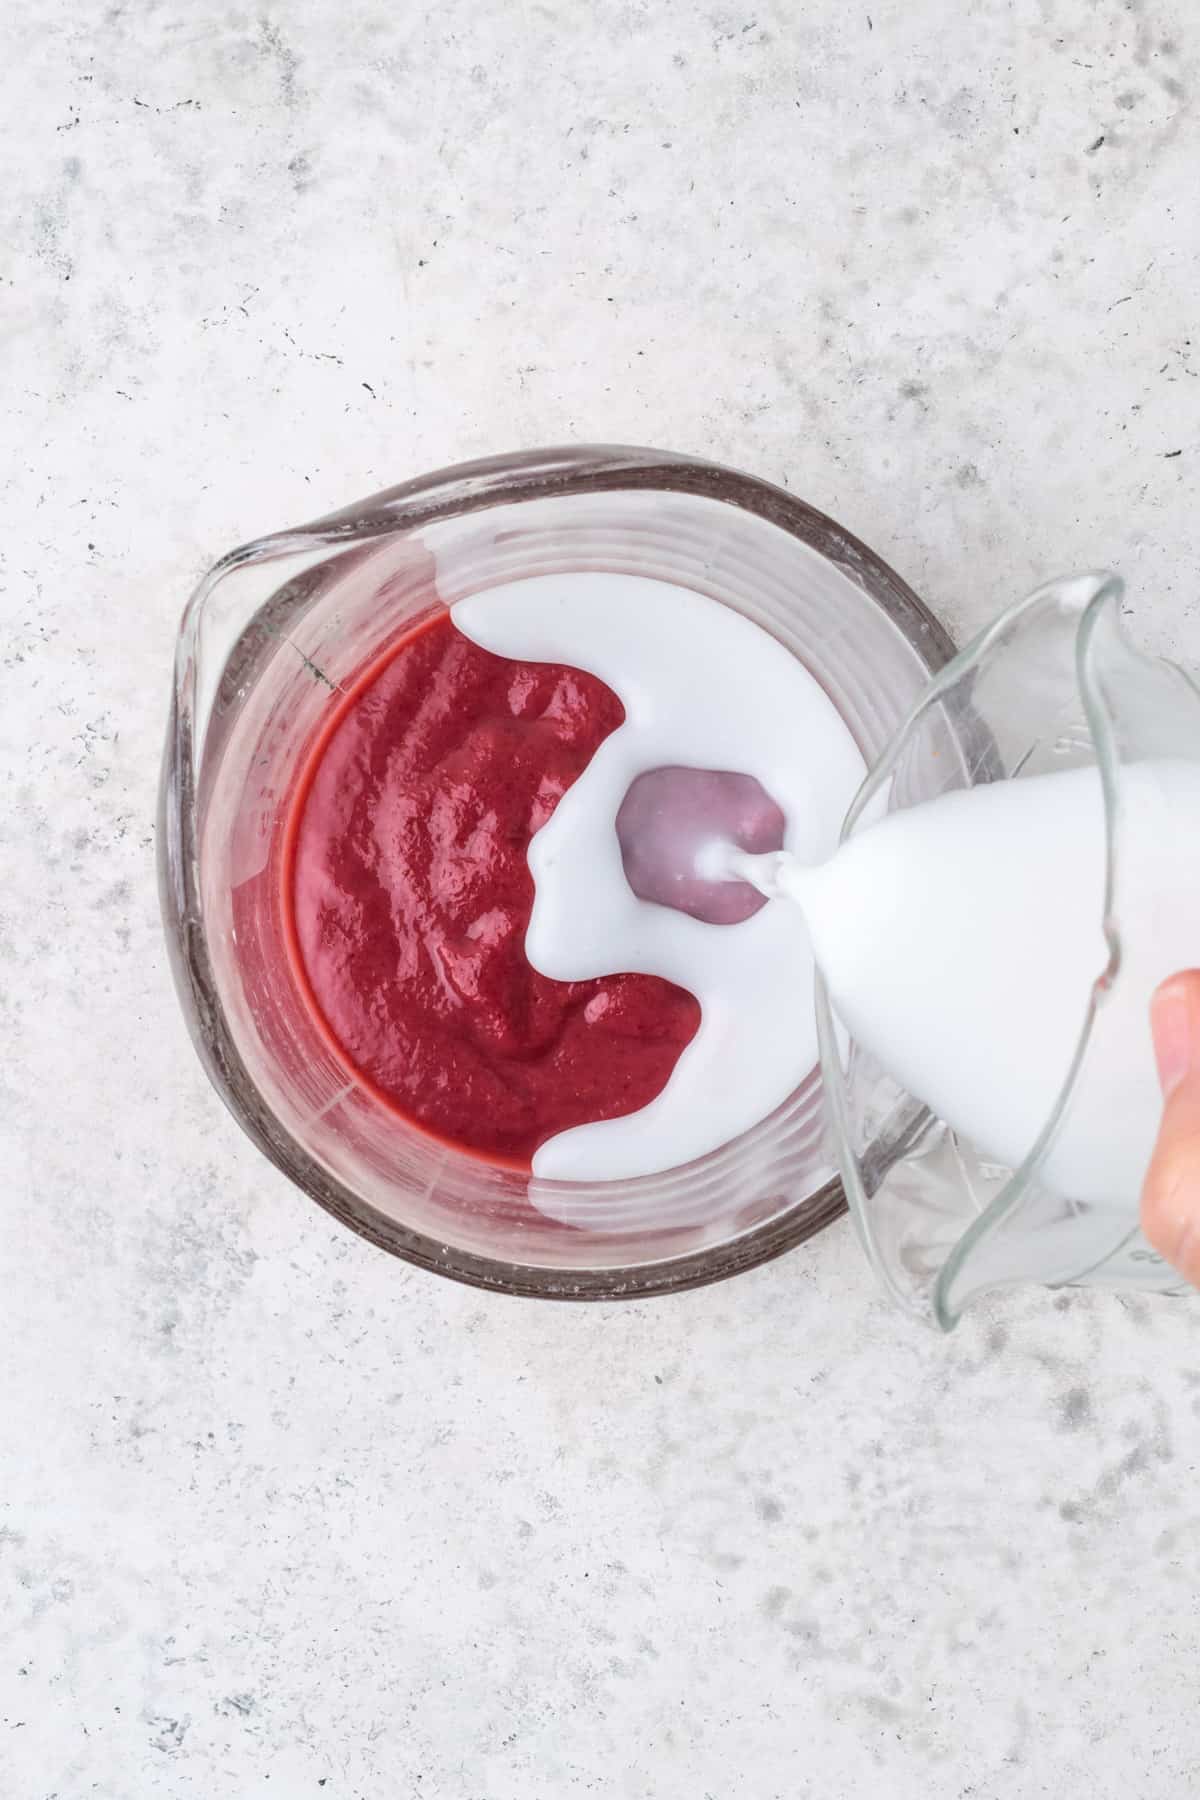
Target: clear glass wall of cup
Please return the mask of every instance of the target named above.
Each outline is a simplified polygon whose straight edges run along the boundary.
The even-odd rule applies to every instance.
[[[560,1223],[539,1213],[537,1184],[409,1130],[348,1075],[317,1033],[280,956],[280,832],[292,782],[334,692],[404,628],[472,592],[527,575],[587,569],[626,571],[689,585],[762,623],[808,666],[840,709],[870,765],[954,646],[920,602],[874,554],[828,519],[772,486],[711,464],[658,452],[599,447],[528,453],[457,467],[396,488],[301,529],[266,536],[225,556],[201,583],[182,620],[163,782],[159,846],[164,915],[178,990],[196,1047],[219,1094],[250,1137],[297,1185],[353,1229],[410,1262],[492,1289],[570,1299],[672,1291],[732,1274],[798,1244],[845,1210],[829,1156],[818,1070],[774,1116],[734,1143],[681,1170],[646,1180],[565,1188],[552,1197]]]
[[[891,812],[949,789],[1091,763],[1100,769],[1106,811],[1107,891],[1096,893],[1096,918],[1103,919],[1109,954],[1080,1023],[1077,1049],[1040,1135],[1023,1164],[1014,1170],[989,1160],[903,1088],[835,1021],[823,983],[818,982],[818,1019],[829,1119],[845,1187],[868,1257],[888,1291],[909,1311],[946,1331],[973,1296],[1009,1283],[1082,1284],[1149,1291],[1181,1291],[1185,1285],[1139,1233],[1137,1193],[1118,1212],[1054,1192],[1041,1177],[1046,1157],[1089,1080],[1089,1055],[1106,1029],[1106,1008],[1122,979],[1122,897],[1134,872],[1124,852],[1123,790],[1130,765],[1148,758],[1200,760],[1200,692],[1181,669],[1135,650],[1120,622],[1121,582],[1104,573],[1079,575],[1050,583],[1013,607],[941,671],[868,778],[847,819],[844,836],[865,828],[882,805]]]

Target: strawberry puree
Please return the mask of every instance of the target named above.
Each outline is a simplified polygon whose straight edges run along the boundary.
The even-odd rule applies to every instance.
[[[371,666],[323,731],[303,771],[287,824],[285,894],[297,971],[315,1014],[342,1057],[401,1113],[430,1132],[495,1160],[526,1168],[539,1144],[574,1125],[630,1114],[657,1097],[700,1022],[700,1008],[692,995],[657,977],[627,974],[576,983],[558,983],[533,971],[523,949],[534,893],[525,855],[531,838],[625,714],[605,683],[567,667],[510,661],[473,645],[442,615],[405,638]]]

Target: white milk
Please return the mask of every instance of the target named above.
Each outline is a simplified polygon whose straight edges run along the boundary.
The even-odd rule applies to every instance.
[[[626,723],[608,739],[529,848],[536,895],[525,949],[533,966],[554,979],[583,980],[628,970],[664,976],[699,999],[703,1023],[660,1097],[637,1114],[564,1132],[536,1152],[534,1174],[553,1180],[601,1180],[661,1172],[722,1146],[769,1114],[801,1083],[814,1064],[813,945],[839,1018],[892,1075],[987,1156],[1015,1169],[1041,1134],[1072,1064],[1093,991],[1110,964],[1102,922],[1106,866],[1104,807],[1098,771],[1082,768],[980,786],[883,817],[835,852],[841,822],[864,772],[857,748],[824,691],[777,641],[730,610],[689,590],[637,577],[580,573],[510,583],[457,604],[453,622],[471,639],[500,655],[580,666],[606,682],[625,704]],[[1075,1200],[1127,1208],[1138,1194],[1161,1114],[1147,1009],[1155,985],[1176,970],[1200,965],[1200,767],[1180,761],[1147,761],[1122,771],[1117,910],[1123,956],[1118,979],[1103,996],[1077,1095],[1043,1170],[1047,1183]],[[782,854],[754,858],[715,842],[697,842],[695,869],[709,881],[741,876],[777,898],[744,923],[720,927],[635,898],[626,880],[614,822],[636,776],[662,767],[734,771],[754,776],[788,819]]]
[[[614,821],[635,777],[661,766],[733,771],[754,776],[787,817],[785,848],[801,863],[819,862],[835,850],[843,818],[864,774],[863,760],[844,722],[818,683],[773,637],[731,610],[691,590],[647,578],[601,573],[572,573],[511,582],[457,603],[451,611],[456,627],[479,645],[506,657],[568,664],[600,677],[622,699],[627,720],[604,744],[530,845],[529,860],[537,891],[525,948],[532,966],[553,979],[582,980],[628,971],[662,976],[691,991],[702,1005],[702,1022],[660,1097],[634,1115],[564,1131],[537,1150],[533,1173],[545,1179],[602,1180],[658,1173],[717,1149],[765,1118],[801,1084],[815,1064],[814,965],[807,934],[793,905],[773,903],[738,925],[714,925],[636,898],[625,877]]]
[[[1110,954],[1102,929],[1105,870],[1104,810],[1098,770],[1081,768],[984,785],[889,815],[856,835],[822,868],[800,869],[792,859],[734,859],[741,873],[800,901],[837,1014],[881,1065],[986,1155],[1012,1168],[1022,1161],[1047,1121],[1075,1053],[1093,986],[1106,970]],[[1180,969],[1200,965],[1200,767],[1181,761],[1146,761],[1122,772],[1116,910],[1122,956],[1119,976],[1103,1000],[1078,1095],[1044,1169],[1046,1183],[1071,1199],[1128,1208],[1140,1189],[1162,1112],[1147,1009],[1157,982]]]

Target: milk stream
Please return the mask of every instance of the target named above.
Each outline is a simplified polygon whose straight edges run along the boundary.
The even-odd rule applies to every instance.
[[[570,982],[629,971],[660,975],[689,990],[701,1004],[701,1025],[657,1100],[625,1118],[582,1125],[552,1138],[535,1153],[533,1171],[538,1178],[589,1181],[649,1175],[687,1163],[743,1134],[783,1103],[815,1067],[814,964],[808,935],[794,906],[772,903],[739,923],[718,926],[636,897],[626,878],[615,824],[623,801],[638,775],[666,767],[737,772],[754,778],[786,816],[784,847],[801,863],[820,861],[836,848],[842,820],[866,770],[851,734],[821,686],[776,639],[732,610],[692,590],[652,579],[606,573],[574,572],[517,581],[481,592],[453,606],[453,622],[468,638],[502,656],[572,665],[603,679],[620,697],[627,714],[533,840],[528,854],[536,894],[525,946],[530,963],[546,976]]]
[[[1110,951],[1102,927],[1105,874],[1105,815],[1098,770],[1076,768],[957,791],[885,817],[854,836],[823,865],[804,867],[795,857],[726,857],[730,871],[801,907],[837,1015],[880,1065],[987,1156],[1015,1169],[1032,1147],[1048,1119],[1076,1051],[1094,985],[1106,974]],[[1149,1002],[1159,980],[1200,963],[1200,766],[1155,759],[1122,770],[1116,902],[1121,961],[1110,991],[1104,991],[1077,1093],[1042,1172],[1044,1183],[1071,1200],[1122,1209],[1136,1201],[1162,1113],[1149,1022]]]

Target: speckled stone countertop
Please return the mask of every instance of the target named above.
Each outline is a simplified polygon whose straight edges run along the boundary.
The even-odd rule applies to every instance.
[[[879,1299],[848,1227],[729,1285],[659,1303],[575,1309],[495,1300],[415,1273],[342,1232],[259,1158],[210,1094],[176,1013],[156,917],[151,820],[177,613],[199,571],[230,545],[461,457],[569,439],[639,442],[710,454],[783,483],[867,538],[961,635],[1042,575],[1102,562],[1125,572],[1134,627],[1151,643],[1200,660],[1200,337],[1197,333],[1200,20],[1185,0],[759,0],[699,7],[649,0],[442,0],[441,5],[44,2],[0,15],[4,486],[0,578],[0,1143],[6,1175],[0,1255],[0,1788],[5,1800],[776,1800],[1181,1799],[1199,1788],[1200,1304],[1030,1293],[985,1304],[946,1342],[919,1333]]]

